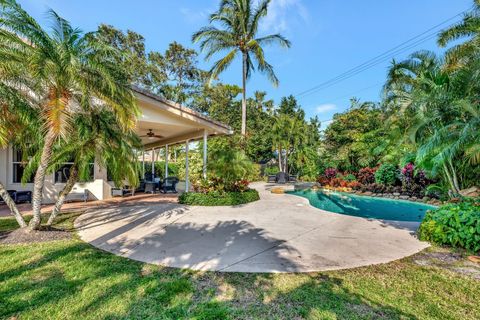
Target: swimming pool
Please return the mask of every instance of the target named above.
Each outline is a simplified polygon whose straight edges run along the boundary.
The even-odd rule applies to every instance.
[[[401,200],[386,199],[374,197],[362,196],[346,193],[324,191],[302,190],[300,191],[290,191],[286,193],[303,197],[309,200],[310,204],[317,208],[336,213],[349,215],[367,218],[371,218],[383,220],[410,221],[421,222],[427,210],[435,209],[436,207],[430,205]]]

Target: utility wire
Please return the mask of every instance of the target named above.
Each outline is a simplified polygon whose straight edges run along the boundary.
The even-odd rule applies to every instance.
[[[373,58],[333,78],[295,95],[298,98],[302,98],[306,96],[327,88],[354,76],[397,55],[437,36],[438,30],[431,34],[432,31],[466,13],[472,9],[468,9],[459,13],[444,21],[432,27],[418,35]],[[448,26],[447,26],[449,27],[457,23],[456,22]]]

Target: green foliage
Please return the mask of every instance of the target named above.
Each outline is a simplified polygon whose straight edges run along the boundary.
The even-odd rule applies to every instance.
[[[352,105],[348,111],[334,115],[332,123],[325,129],[324,134],[325,160],[330,160],[332,165],[342,171],[357,171],[363,167],[375,167],[382,158],[382,147],[385,143],[384,138],[387,130],[383,126],[385,116],[378,105],[370,102],[361,103],[356,100],[352,100]]]
[[[210,159],[208,163],[208,169],[210,176],[222,180],[225,186],[226,191],[234,190],[237,182],[241,180],[245,180],[254,175],[258,175],[258,170],[242,151],[229,148],[227,149],[221,149],[215,150],[210,153]]]
[[[448,204],[427,213],[419,229],[420,238],[423,240],[446,245],[450,245],[456,247],[461,247],[474,252],[480,251],[480,199],[475,200],[466,200],[459,203]]]
[[[238,205],[247,203],[259,200],[259,195],[257,191],[252,189],[241,192],[224,192],[214,191],[206,193],[191,193],[193,192],[184,193],[179,196],[179,203],[184,204],[190,205],[209,206],[227,206]]]
[[[375,182],[379,184],[388,185],[393,185],[397,182],[400,172],[398,168],[395,165],[386,163],[387,164],[382,164],[375,173]]]
[[[264,175],[276,175],[279,171],[279,170],[278,166],[269,166],[264,168]]]
[[[347,174],[343,176],[343,180],[347,181],[348,182],[356,181],[356,178],[354,174],[350,173],[348,174]]]
[[[180,170],[181,166],[177,163],[174,163],[170,161],[168,163],[168,170],[169,176],[179,177],[179,171],[180,173],[181,171],[184,176],[184,170]],[[165,161],[155,161],[155,165],[154,169],[155,171],[155,175],[161,177],[165,177]],[[152,172],[151,171],[151,163],[146,161],[145,165],[145,169],[146,173]]]

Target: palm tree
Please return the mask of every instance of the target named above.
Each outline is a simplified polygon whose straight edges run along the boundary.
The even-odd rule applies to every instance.
[[[93,34],[85,34],[71,25],[53,11],[48,11],[53,27],[49,33],[45,30],[13,0],[3,0],[0,4],[0,82],[24,98],[41,115],[43,134],[42,150],[35,176],[32,201],[33,217],[30,223],[31,229],[37,229],[40,224],[40,213],[45,176],[52,157],[52,150],[56,141],[66,137],[73,128],[72,119],[75,113],[94,108],[97,101],[103,101],[115,114],[119,122],[125,130],[133,128],[138,110],[125,73],[114,62],[118,51],[96,40]]]
[[[455,69],[465,64],[467,60],[471,57],[474,52],[479,50],[480,46],[480,0],[474,0],[474,2],[472,10],[464,15],[462,21],[443,31],[439,34],[438,43],[441,47],[445,47],[450,43],[459,39],[468,38],[468,40],[456,45],[447,51],[447,67],[450,69]]]
[[[218,22],[223,28],[220,29],[214,26],[208,26],[201,29],[197,32],[193,34],[192,39],[193,43],[200,42],[200,47],[202,51],[206,51],[206,60],[210,59],[213,55],[227,50],[229,52],[214,64],[210,71],[210,81],[218,77],[234,60],[237,55],[241,54],[242,64],[242,121],[241,132],[244,137],[246,134],[246,81],[250,78],[251,74],[255,69],[253,61],[256,62],[258,70],[266,75],[275,87],[279,82],[273,70],[273,68],[265,59],[263,45],[279,44],[282,47],[289,48],[291,44],[286,38],[279,34],[274,34],[261,37],[257,37],[260,20],[267,15],[267,11],[270,0],[263,0],[255,8],[250,0],[223,0],[218,11],[214,13],[210,16],[210,23]]]
[[[38,120],[39,116],[35,109],[32,109],[28,103],[19,95],[8,87],[0,83],[0,148],[6,148],[10,144],[14,144],[16,148],[22,150],[22,155],[26,158],[30,145],[25,142],[29,141],[32,142],[38,140],[38,128],[41,126]],[[26,223],[2,182],[0,182],[0,196],[7,205],[14,216],[20,227],[27,227]]]
[[[470,59],[468,63],[453,72],[447,71],[444,67],[444,61],[430,52],[416,52],[405,61],[393,65],[389,72],[389,78],[385,87],[388,104],[399,111],[400,118],[407,118],[404,122],[404,141],[412,143],[417,147],[417,163],[435,174],[442,174],[454,194],[458,194],[461,188],[461,181],[459,175],[466,158],[473,164],[477,164],[480,157],[480,151],[477,144],[480,139],[480,113],[477,96],[478,88],[478,72],[480,68],[478,57]]]
[[[113,113],[105,110],[95,110],[94,112],[77,115],[75,121],[76,132],[64,143],[60,145],[60,150],[52,160],[52,168],[56,167],[67,160],[73,158],[73,163],[70,169],[70,175],[63,189],[60,193],[48,220],[47,225],[51,225],[60,211],[66,197],[71,191],[75,183],[81,179],[85,180],[89,178],[91,171],[91,164],[94,159],[101,166],[108,169],[110,178],[112,178],[116,185],[120,185],[124,179],[128,180],[130,185],[134,187],[138,184],[138,169],[135,149],[141,148],[141,142],[134,132],[125,133],[119,125]]]

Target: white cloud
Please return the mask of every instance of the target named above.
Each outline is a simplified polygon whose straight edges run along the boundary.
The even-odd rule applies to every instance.
[[[323,104],[316,107],[316,113],[324,113],[335,110],[337,108],[335,104]]]
[[[180,12],[188,23],[194,24],[202,22],[207,23],[209,15],[214,11],[213,9],[195,10],[189,9],[191,8],[182,7],[181,9],[180,7]]]
[[[303,4],[301,0],[272,0],[268,8],[268,12],[266,17],[262,21],[260,27],[261,31],[266,31],[278,33],[288,31],[289,27],[289,22],[291,22],[291,19],[300,18],[304,22],[308,22],[309,18],[308,12]]]

